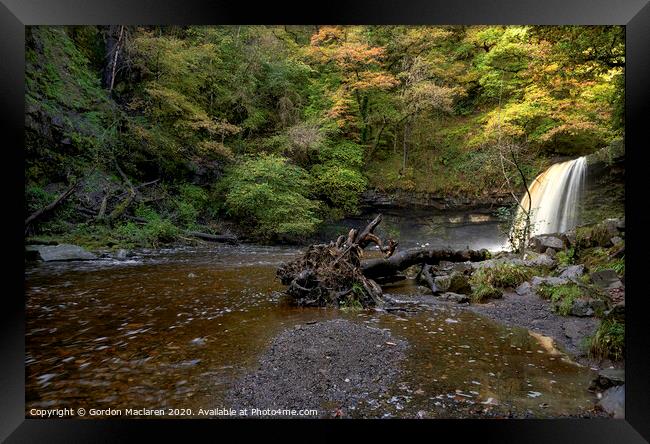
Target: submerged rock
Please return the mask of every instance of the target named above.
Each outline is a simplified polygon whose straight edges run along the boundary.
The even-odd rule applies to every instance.
[[[79,246],[68,244],[60,244],[55,246],[47,245],[30,245],[26,247],[26,254],[30,259],[39,260],[47,262],[52,261],[67,261],[90,260],[98,259],[96,255]]]

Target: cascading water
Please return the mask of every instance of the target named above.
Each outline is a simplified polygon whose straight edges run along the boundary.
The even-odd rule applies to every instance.
[[[536,177],[529,187],[530,195],[526,192],[520,202],[515,221],[511,232],[511,236],[517,229],[520,233],[525,223],[525,214],[522,208],[528,210],[530,201],[530,236],[559,232],[563,232],[576,226],[578,222],[578,207],[584,187],[587,163],[585,156],[573,160],[555,164]]]

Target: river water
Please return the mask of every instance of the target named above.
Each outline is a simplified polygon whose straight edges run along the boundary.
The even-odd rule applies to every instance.
[[[560,350],[550,349],[524,329],[505,327],[457,306],[447,305],[401,314],[370,310],[346,312],[334,309],[299,308],[290,306],[279,293],[284,289],[274,276],[277,265],[298,255],[300,249],[280,246],[221,245],[152,252],[143,251],[126,261],[108,260],[40,264],[26,268],[26,416],[32,408],[139,409],[190,408],[194,417],[199,408],[227,407],[222,400],[233,381],[252,368],[275,335],[297,324],[343,317],[352,321],[387,329],[410,343],[403,375],[386,398],[368,401],[363,416],[398,416],[457,417],[459,403],[481,406],[500,405],[539,417],[577,415],[593,407],[594,397],[586,389],[594,375],[591,370],[571,362]],[[386,289],[396,296],[419,292],[409,280]]]

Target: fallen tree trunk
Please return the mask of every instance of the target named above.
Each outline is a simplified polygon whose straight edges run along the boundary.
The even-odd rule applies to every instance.
[[[416,248],[403,251],[388,258],[373,259],[364,262],[361,267],[364,275],[370,278],[373,278],[393,275],[414,265],[423,264],[435,265],[443,261],[457,262],[474,261],[480,261],[488,259],[490,255],[488,251],[484,249],[480,250],[462,250],[440,249],[430,249]]]
[[[205,233],[189,231],[186,234],[200,239],[212,242],[220,242],[233,244],[237,244],[238,240],[236,236],[225,234],[220,235],[216,235]]]
[[[26,233],[31,223],[45,214],[51,211],[59,205],[71,195],[78,186],[80,181],[75,181],[62,193],[52,202],[48,205],[36,211],[26,218],[25,223],[25,233]]]
[[[136,191],[131,182],[124,172],[123,172],[118,163],[117,160],[114,161],[116,169],[122,178],[124,182],[128,187],[128,193],[127,197],[116,206],[113,210],[109,216],[109,220],[113,221],[120,217],[126,210],[135,199],[136,195]]]
[[[279,267],[276,276],[288,287],[286,291],[298,305],[315,306],[333,305],[341,307],[352,306],[368,306],[383,305],[382,291],[380,286],[375,280],[382,282],[389,282],[405,279],[398,273],[413,265],[423,264],[421,276],[435,294],[437,291],[430,265],[434,265],[444,260],[457,262],[486,260],[489,256],[488,250],[466,250],[462,251],[426,249],[413,249],[394,254],[398,243],[390,238],[386,244],[373,233],[383,218],[379,215],[362,230],[351,229],[347,235],[342,235],[328,244],[311,245],[301,257]],[[361,261],[363,248],[372,243],[376,244],[384,254],[383,258]]]

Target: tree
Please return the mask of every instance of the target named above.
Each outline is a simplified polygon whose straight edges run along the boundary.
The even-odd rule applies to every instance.
[[[381,65],[384,55],[384,47],[370,46],[366,41],[362,27],[324,26],[312,36],[307,56],[315,63],[321,66],[329,80],[330,88],[326,91],[330,104],[326,115],[335,121],[344,134],[354,135],[363,144],[367,143],[370,133],[369,117],[373,92],[391,89],[398,82],[392,74],[382,69]]]
[[[321,221],[316,216],[317,202],[309,198],[309,178],[306,171],[290,164],[284,158],[273,155],[263,155],[248,158],[233,167],[224,179],[225,197],[224,203],[227,214],[239,221],[242,226],[248,227],[257,236],[265,239],[292,238],[312,233]]]

